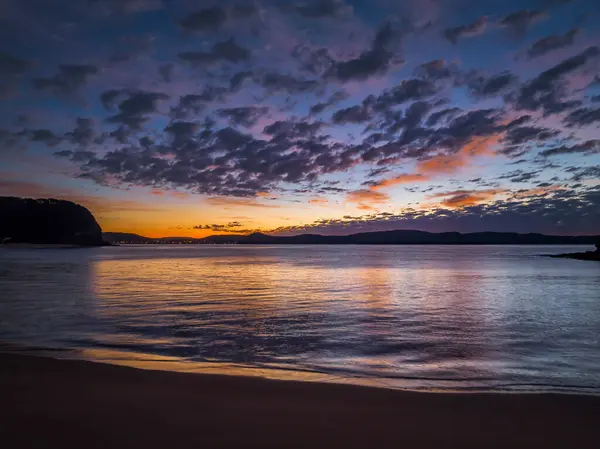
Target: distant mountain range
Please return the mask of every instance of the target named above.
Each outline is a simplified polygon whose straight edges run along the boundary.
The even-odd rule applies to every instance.
[[[476,244],[579,244],[592,245],[600,240],[600,236],[556,236],[531,233],[527,234],[490,232],[470,233],[460,233],[454,232],[436,233],[408,230],[360,233],[342,236],[327,236],[315,234],[305,234],[293,236],[273,236],[260,233],[255,233],[248,235],[215,235],[199,239],[183,237],[150,238],[135,234],[106,232],[103,235],[105,240],[112,243],[131,244],[259,244],[263,245],[280,244],[413,244],[451,244],[455,245]]]

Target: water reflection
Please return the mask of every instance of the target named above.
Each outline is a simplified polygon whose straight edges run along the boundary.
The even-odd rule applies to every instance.
[[[144,353],[198,363],[218,361],[232,366],[273,367],[348,376],[463,382],[478,386],[502,383],[549,383],[597,385],[600,374],[600,344],[596,333],[600,325],[600,271],[595,266],[535,257],[543,249],[528,247],[160,247],[147,248],[123,247],[86,252],[47,253],[42,256],[24,253],[0,272],[0,285],[11,299],[0,302],[0,339],[33,340],[40,344]]]

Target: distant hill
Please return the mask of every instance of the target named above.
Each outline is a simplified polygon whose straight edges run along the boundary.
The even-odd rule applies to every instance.
[[[131,233],[108,232],[104,232],[103,235],[104,240],[110,243],[119,243],[142,244],[155,243],[154,239],[146,237]]]
[[[592,245],[599,240],[600,236],[555,236],[531,233],[527,234],[487,232],[462,234],[457,232],[435,233],[407,230],[397,230],[354,234],[343,236],[326,236],[315,234],[305,234],[294,236],[273,236],[260,233],[255,233],[248,235],[215,235],[199,239],[183,237],[169,237],[154,239],[133,234],[115,233],[104,233],[104,238],[108,241],[116,243],[162,244],[177,243],[202,244],[261,244],[265,245],[276,244],[455,244],[459,245],[472,244],[526,244],[530,245],[543,244],[581,244]]]
[[[0,242],[9,243],[57,244],[66,245],[105,245],[100,227],[91,212],[83,206],[68,201],[52,199],[32,199],[12,197],[0,197]]]

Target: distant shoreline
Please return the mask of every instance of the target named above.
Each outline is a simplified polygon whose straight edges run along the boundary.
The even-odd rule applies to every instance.
[[[440,233],[406,230],[396,230],[353,234],[347,235],[332,235],[304,234],[292,236],[277,236],[258,233],[247,235],[214,235],[198,239],[189,237],[173,237],[151,238],[129,233],[104,232],[103,236],[106,241],[121,244],[253,244],[270,245],[274,244],[329,245],[480,245],[591,245],[600,240],[600,236],[557,236],[532,233],[528,234],[489,232],[467,233],[450,232]]]

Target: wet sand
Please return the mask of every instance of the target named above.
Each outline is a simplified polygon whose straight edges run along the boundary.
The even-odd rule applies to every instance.
[[[541,394],[474,394],[416,393],[355,386],[267,380],[258,378],[180,373],[144,370],[89,362],[16,355],[0,354],[0,422],[2,447],[10,448],[206,448],[481,448],[600,448],[600,397]]]

